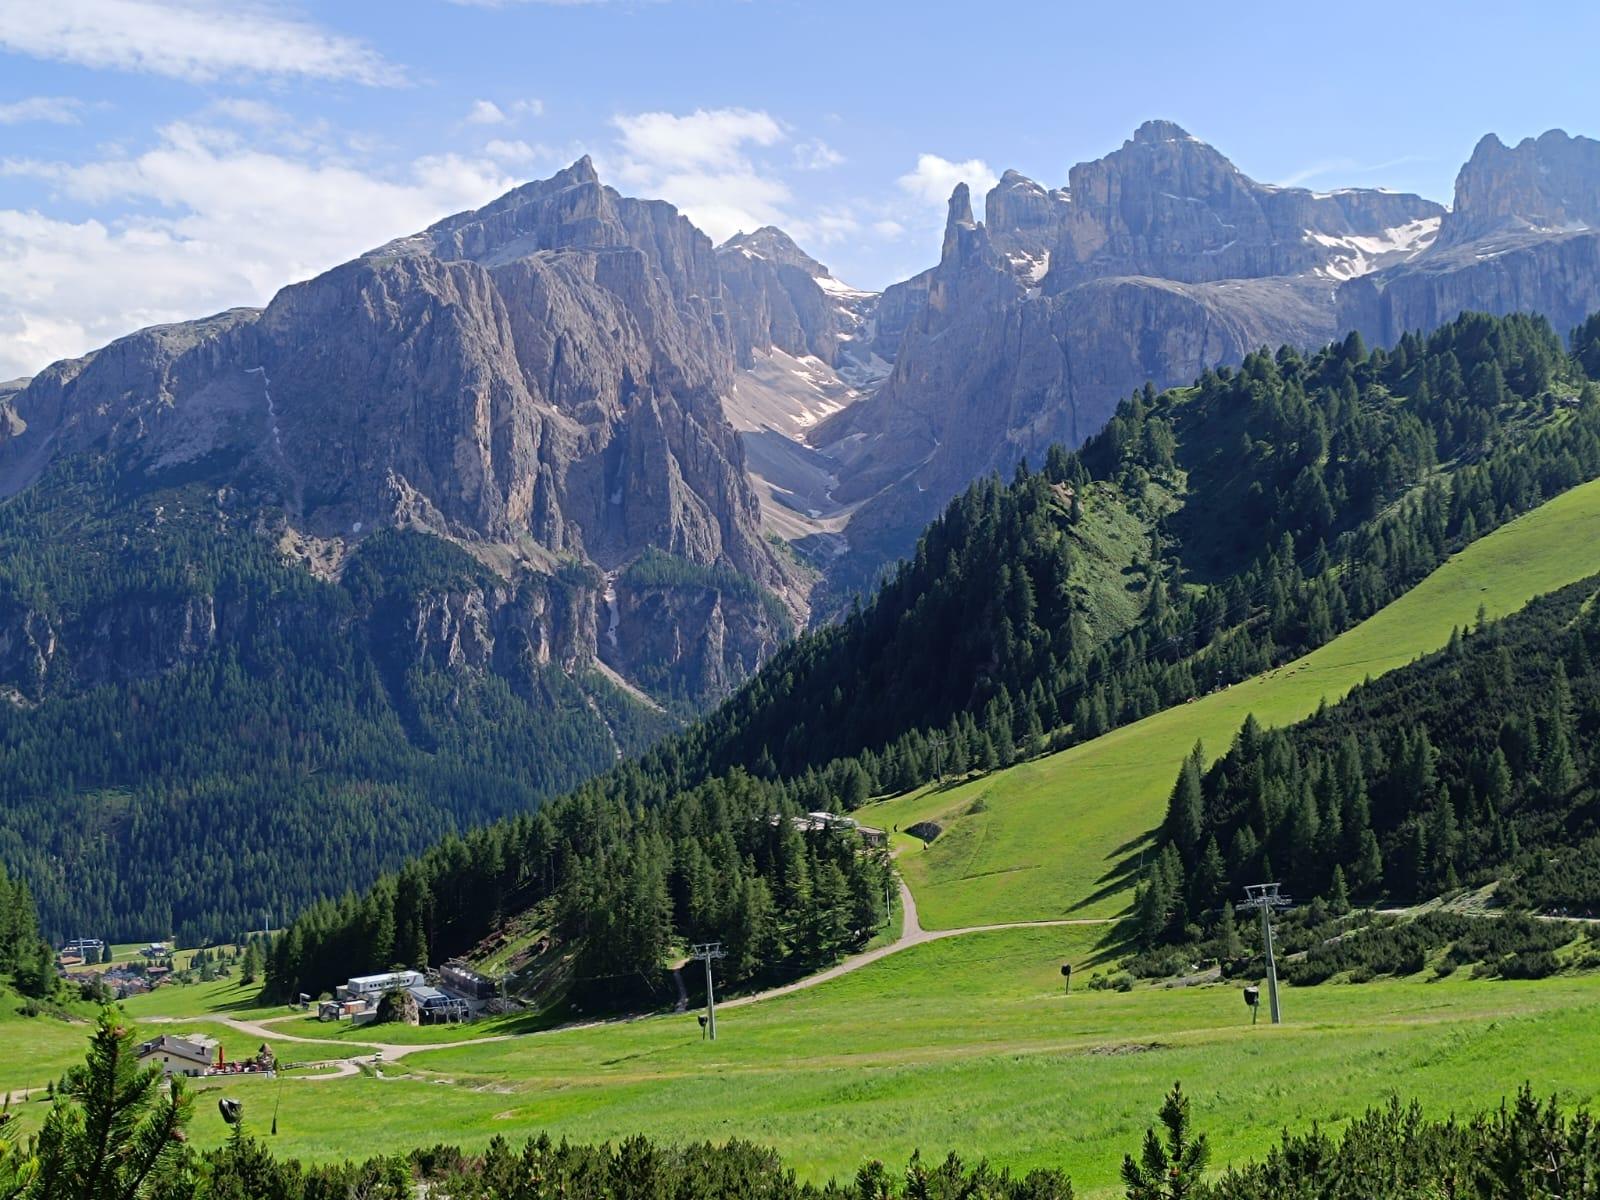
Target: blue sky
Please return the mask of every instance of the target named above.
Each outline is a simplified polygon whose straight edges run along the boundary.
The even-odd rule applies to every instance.
[[[1114,150],[1147,117],[1175,119],[1258,179],[1318,187],[1381,185],[1449,200],[1456,170],[1485,131],[1513,141],[1551,127],[1600,134],[1600,85],[1585,59],[1600,37],[1600,5],[1528,4],[1515,13],[1480,3],[1231,4],[926,3],[819,0],[340,0],[0,0],[0,379],[30,371],[140,326],[268,300],[275,289],[591,152],[604,178],[626,192],[672,199],[718,240],[739,228],[776,221],[850,284],[878,288],[934,261],[945,195],[964,176],[980,190],[1007,166],[1059,186],[1071,164]]]

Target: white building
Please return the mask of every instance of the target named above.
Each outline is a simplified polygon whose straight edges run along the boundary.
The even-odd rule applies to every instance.
[[[217,1039],[197,1034],[180,1036],[164,1035],[142,1044],[139,1049],[138,1060],[142,1065],[160,1064],[164,1075],[200,1076],[215,1063],[218,1045]]]
[[[375,1002],[388,992],[424,986],[427,981],[421,972],[413,970],[404,970],[395,972],[351,978],[337,989],[339,999],[355,999]]]

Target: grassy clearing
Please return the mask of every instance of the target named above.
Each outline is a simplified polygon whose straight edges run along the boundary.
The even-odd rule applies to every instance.
[[[1591,974],[1523,984],[1455,979],[1287,990],[1285,1027],[1252,1029],[1234,986],[1062,994],[1059,964],[1095,957],[1097,929],[1034,929],[976,935],[925,944],[807,992],[719,1013],[720,1041],[703,1043],[691,1014],[418,1054],[375,1075],[320,1082],[290,1081],[275,1151],[332,1159],[445,1141],[478,1147],[497,1134],[518,1139],[541,1130],[580,1139],[621,1138],[636,1131],[671,1139],[744,1137],[776,1146],[809,1178],[847,1176],[870,1155],[898,1164],[916,1147],[1023,1167],[1052,1162],[1069,1168],[1083,1195],[1113,1195],[1121,1153],[1135,1147],[1165,1088],[1181,1078],[1223,1161],[1258,1154],[1284,1125],[1337,1124],[1398,1088],[1440,1113],[1489,1107],[1524,1079],[1577,1103],[1600,1099],[1600,979]],[[264,1106],[271,1085],[247,1079],[228,1082],[227,1093]],[[226,1132],[205,1103],[194,1132],[200,1144],[215,1144]]]
[[[945,790],[924,790],[866,808],[862,819],[886,829],[932,818],[945,825],[946,833],[925,849],[914,843],[899,857],[903,873],[917,895],[921,919],[929,928],[950,928],[991,922],[1118,914],[1127,907],[1147,833],[1158,823],[1183,758],[1198,740],[1219,757],[1250,713],[1269,726],[1291,723],[1313,713],[1322,698],[1334,702],[1367,677],[1385,673],[1445,644],[1453,627],[1470,625],[1481,605],[1491,617],[1517,610],[1534,597],[1600,571],[1600,480],[1574,489],[1469,546],[1402,598],[1321,649],[1268,674],[1117,730],[1085,745]]]
[[[173,1016],[218,1015],[250,1020],[283,1015],[290,1010],[283,1004],[262,1004],[259,998],[260,984],[242,985],[236,976],[230,979],[219,979],[209,983],[170,984],[121,1002],[121,1008],[136,1020]]]
[[[58,1015],[23,1016],[18,1010],[22,999],[6,987],[0,989],[0,1097],[7,1092],[41,1086],[60,1077],[69,1067],[82,1062],[97,1010],[93,1004],[73,1002]],[[121,1003],[121,1008],[145,1036],[199,1032],[217,1038],[230,1061],[254,1055],[263,1038],[232,1029],[211,1018],[221,1015],[251,1020],[263,1015],[282,1015],[283,1007],[238,1009],[231,1004],[237,994],[253,998],[255,989],[242,989],[227,980],[213,984],[165,988]],[[308,1044],[272,1042],[281,1060],[290,1061],[347,1057],[354,1051],[334,1040]],[[172,1022],[149,1020],[154,1017],[173,1018]]]

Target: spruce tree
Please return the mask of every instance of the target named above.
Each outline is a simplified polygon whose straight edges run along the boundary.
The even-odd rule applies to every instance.
[[[56,1097],[38,1137],[39,1174],[33,1185],[36,1195],[54,1200],[134,1200],[152,1193],[179,1158],[192,1105],[179,1077],[163,1080],[160,1067],[139,1067],[135,1034],[116,1011],[106,1007],[99,1016],[83,1070],[71,1073]]]

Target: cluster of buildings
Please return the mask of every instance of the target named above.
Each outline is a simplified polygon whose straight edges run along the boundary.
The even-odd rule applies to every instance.
[[[57,950],[56,963],[59,972],[77,982],[101,982],[118,1000],[146,992],[166,981],[173,970],[173,950],[166,942],[153,942],[139,948],[132,960],[99,966],[107,957],[107,944],[101,939],[80,937],[68,941]]]
[[[337,988],[334,997],[318,1004],[318,1017],[324,1021],[350,1020],[356,1026],[377,1019],[380,1005],[386,996],[399,995],[403,1017],[410,1024],[435,1024],[471,1020],[499,995],[498,983],[460,963],[449,963],[432,974],[410,969],[351,978]]]

